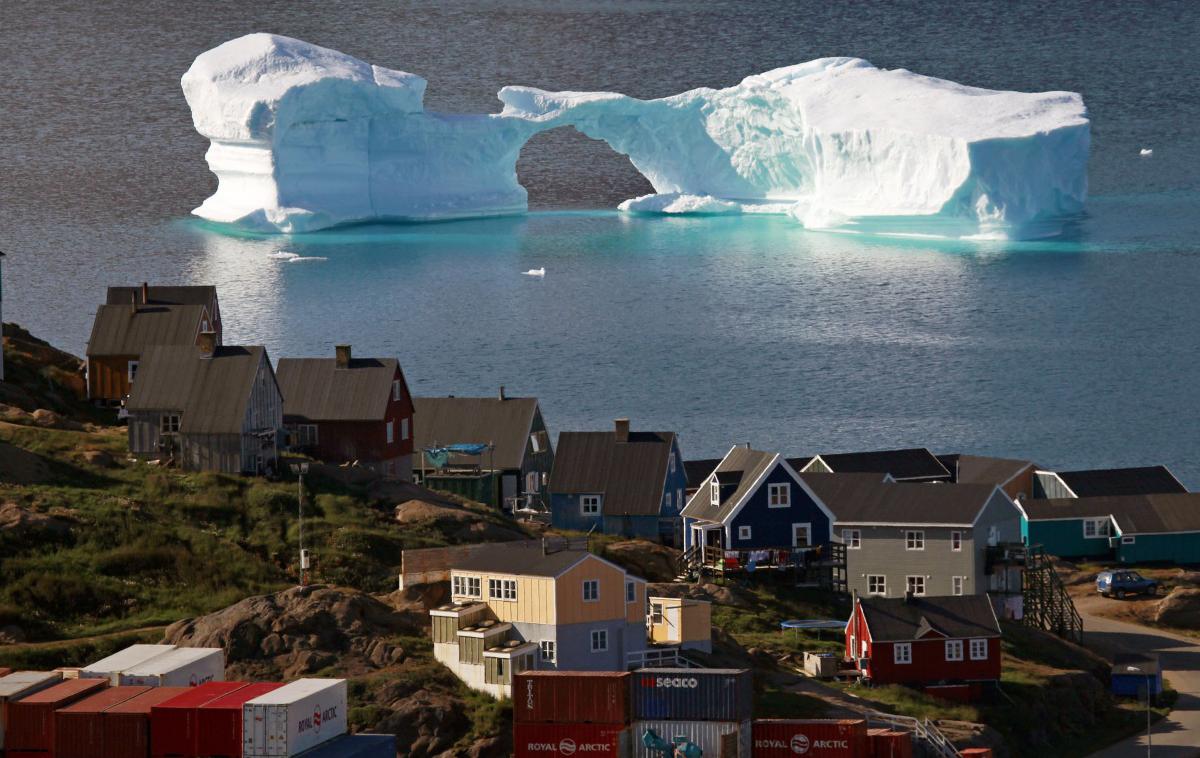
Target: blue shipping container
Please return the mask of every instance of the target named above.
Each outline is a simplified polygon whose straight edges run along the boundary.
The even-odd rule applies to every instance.
[[[634,671],[632,679],[634,719],[642,720],[715,721],[741,722],[752,717],[753,685],[751,671],[744,669],[657,668]]]
[[[295,756],[295,758],[396,758],[396,743],[394,735],[357,734],[355,735],[343,735]]]

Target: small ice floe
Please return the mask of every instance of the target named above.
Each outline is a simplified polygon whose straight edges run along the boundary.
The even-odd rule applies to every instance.
[[[546,271],[544,267],[540,267],[542,268],[533,269],[523,272],[523,275],[534,277],[544,278]]]
[[[329,260],[325,257],[315,256],[298,256],[287,259],[287,262],[293,264],[297,263],[320,262]]]
[[[1139,154],[1142,157],[1148,157],[1153,155],[1153,149],[1147,148],[1141,148]]]
[[[290,252],[281,251],[270,253],[266,256],[271,259],[282,260],[292,260],[300,257],[298,254]]]

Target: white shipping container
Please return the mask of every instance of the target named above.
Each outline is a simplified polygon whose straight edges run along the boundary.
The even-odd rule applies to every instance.
[[[224,655],[221,648],[196,648],[181,647],[155,657],[137,666],[128,668],[119,675],[119,685],[126,686],[173,687],[189,687],[216,681],[224,681],[225,675]]]
[[[347,732],[347,687],[344,679],[301,679],[247,702],[243,707],[243,757],[248,758],[289,758]]]
[[[62,681],[62,676],[60,672],[17,671],[0,678],[0,751],[4,746],[4,740],[7,722],[7,708],[5,704],[10,700],[14,700],[47,688]]]
[[[722,744],[724,735],[735,735],[728,740],[736,745],[736,757],[741,758],[752,758],[752,730],[750,721],[736,722],[701,721],[656,721],[635,721],[633,725],[632,745],[634,758],[662,758],[662,753],[650,751],[643,743],[643,736],[647,730],[652,730],[662,739],[671,742],[677,737],[684,737],[701,748],[705,757],[733,755],[732,753],[722,752]]]
[[[80,669],[78,678],[91,679],[107,679],[111,685],[115,686],[119,684],[119,675],[126,670],[144,663],[155,657],[174,650],[176,646],[170,645],[135,644],[116,653]]]

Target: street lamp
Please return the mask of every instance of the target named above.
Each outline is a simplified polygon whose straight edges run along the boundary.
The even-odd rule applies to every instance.
[[[1128,672],[1145,674],[1146,679],[1146,700],[1147,708],[1146,712],[1147,718],[1147,757],[1151,755],[1152,742],[1151,731],[1151,674],[1137,666],[1130,665],[1125,667]]]
[[[299,552],[299,577],[301,586],[305,586],[305,580],[306,572],[309,568],[309,556],[303,545],[303,505],[304,501],[303,478],[308,471],[309,465],[306,461],[301,463],[294,463],[290,465],[291,470],[298,475],[298,530]]]

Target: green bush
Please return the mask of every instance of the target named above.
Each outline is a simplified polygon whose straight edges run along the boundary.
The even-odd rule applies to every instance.
[[[27,574],[10,587],[8,593],[11,600],[20,606],[38,610],[50,616],[71,618],[94,613],[105,605],[105,599],[95,587],[77,575],[40,572]]]
[[[148,576],[163,578],[175,576],[180,565],[188,559],[188,552],[182,548],[161,546],[154,547],[131,545],[113,549],[99,555],[94,562],[96,570],[105,575],[117,577]]]

